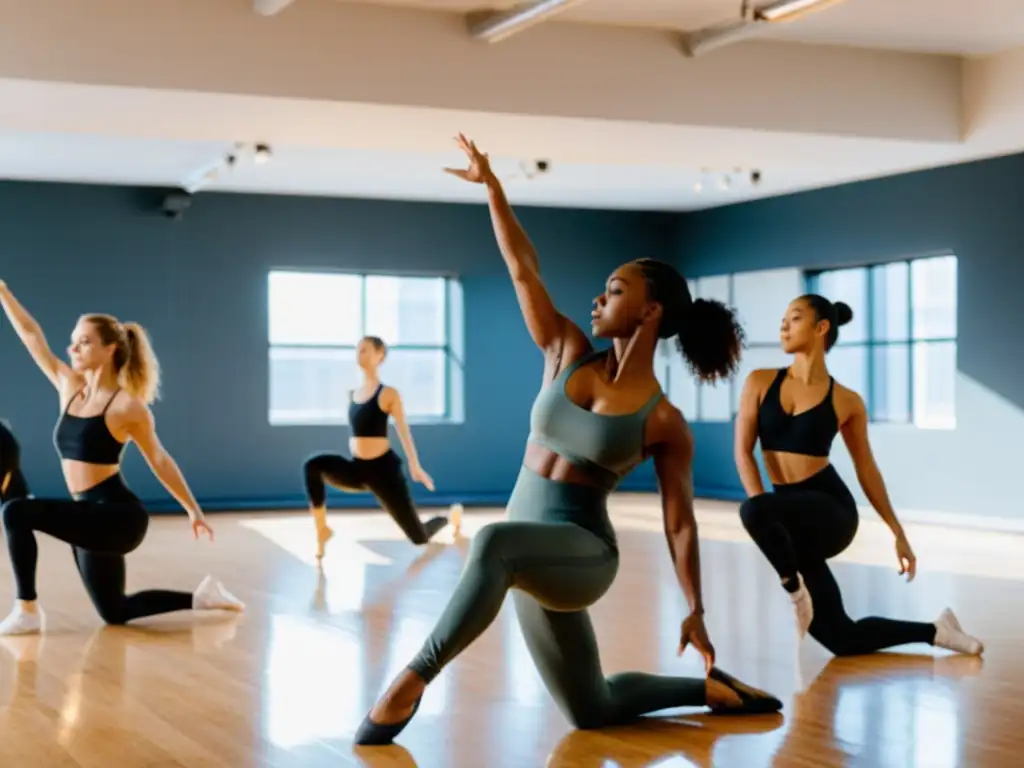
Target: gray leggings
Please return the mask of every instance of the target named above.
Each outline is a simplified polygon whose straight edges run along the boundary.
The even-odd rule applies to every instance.
[[[509,589],[513,589],[516,614],[530,653],[545,684],[567,719],[577,728],[595,728],[627,722],[639,716],[664,709],[705,705],[705,680],[628,672],[605,677],[602,671],[596,639],[587,609],[603,596],[615,579],[619,560],[615,537],[607,516],[605,492],[599,489],[548,480],[523,467],[508,505],[508,521],[487,525],[475,536],[462,577],[435,628],[409,667],[429,682],[495,620]]]

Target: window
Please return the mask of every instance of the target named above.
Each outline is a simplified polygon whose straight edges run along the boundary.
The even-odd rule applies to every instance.
[[[452,278],[290,271],[271,271],[268,278],[269,398],[269,420],[272,425],[323,424],[346,424],[350,390],[358,385],[359,373],[355,363],[355,347],[364,335],[380,336],[389,346],[381,377],[401,392],[409,422],[462,422],[462,286]]]
[[[738,413],[740,397],[746,377],[753,369],[783,367],[788,361],[780,346],[778,330],[787,303],[803,292],[803,273],[797,269],[775,269],[699,278],[689,282],[692,298],[715,299],[734,309],[745,332],[747,342],[737,373],[731,380],[714,384],[699,384],[687,370],[686,363],[674,348],[674,340],[664,340],[659,356],[661,372],[658,378],[669,383],[665,389],[670,399],[690,421],[715,422],[728,422]]]
[[[955,429],[955,390],[957,343],[957,261],[954,255],[948,255],[807,274],[808,290],[851,305],[855,319],[840,332],[839,341],[829,354],[828,365],[837,379],[863,396],[873,422],[912,424],[920,428]]]

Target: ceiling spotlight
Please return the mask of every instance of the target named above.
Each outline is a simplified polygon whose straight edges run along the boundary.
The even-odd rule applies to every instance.
[[[260,164],[268,162],[271,159],[272,153],[270,146],[264,143],[257,143],[254,148],[254,162]]]
[[[730,176],[726,174],[721,177],[719,181],[719,187],[723,190],[727,190],[731,185],[731,180]]]
[[[694,185],[694,191],[697,193],[701,193],[703,190],[704,186],[702,181],[697,181]]]

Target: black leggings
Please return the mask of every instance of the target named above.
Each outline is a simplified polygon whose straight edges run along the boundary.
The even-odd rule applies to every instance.
[[[933,643],[936,630],[935,624],[870,617],[854,621],[846,614],[839,588],[826,561],[848,548],[858,530],[859,514],[854,498],[832,465],[799,483],[774,486],[774,490],[748,499],[739,507],[743,525],[784,582],[794,578],[799,572],[810,595],[814,613],[808,633],[836,656],[859,655],[909,643]]]
[[[408,539],[415,544],[424,544],[447,525],[448,519],[443,516],[436,516],[423,523],[419,517],[402,470],[402,461],[392,450],[374,459],[351,459],[332,454],[319,454],[307,459],[304,465],[305,488],[310,505],[314,507],[323,507],[326,501],[326,483],[345,492],[371,492],[404,532]]]
[[[0,503],[10,500],[28,496],[30,492],[27,482],[20,468],[20,446],[6,423],[0,419]]]
[[[126,595],[125,555],[140,546],[148,528],[149,516],[139,500],[125,484],[120,475],[115,475],[79,495],[76,500],[14,499],[3,504],[2,517],[19,600],[31,601],[37,599],[35,582],[38,552],[34,531],[46,533],[71,545],[80,575],[100,616],[107,624],[123,624],[137,618],[193,608],[192,593],[161,590],[153,590]]]

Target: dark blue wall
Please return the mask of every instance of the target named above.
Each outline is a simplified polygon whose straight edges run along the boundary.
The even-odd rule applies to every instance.
[[[825,267],[860,264],[953,251],[959,259],[958,371],[1015,405],[1024,409],[1024,350],[1019,340],[1024,323],[1024,257],[1024,155],[1013,156],[715,209],[686,216],[677,234],[677,262],[690,277],[790,266]],[[742,493],[732,458],[732,424],[695,424],[696,453],[695,482],[702,490],[728,497]]]
[[[347,430],[335,427],[270,427],[267,420],[266,272],[282,267],[452,271],[463,279],[465,299],[466,419],[463,425],[415,427],[413,433],[425,465],[434,477],[439,493],[419,496],[423,503],[468,499],[504,500],[521,464],[531,402],[540,385],[542,362],[525,329],[483,206],[203,194],[181,222],[161,217],[153,193],[121,188],[0,182],[0,275],[44,328],[52,347],[61,355],[78,314],[88,311],[110,312],[125,320],[140,320],[150,331],[165,372],[164,397],[155,407],[159,433],[207,508],[301,503],[300,465],[308,453],[323,449],[346,451]],[[545,278],[558,305],[572,317],[587,323],[591,301],[614,266],[632,257],[670,254],[675,220],[665,215],[523,208],[519,214],[540,251]],[[0,331],[0,416],[6,416],[23,442],[25,467],[37,495],[66,495],[49,435],[57,414],[57,398],[5,322]],[[142,498],[161,506],[168,498],[133,448],[124,471]],[[653,473],[646,465],[624,487],[652,487]]]

